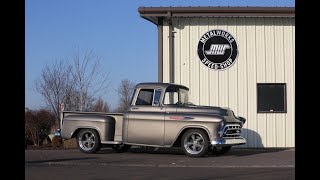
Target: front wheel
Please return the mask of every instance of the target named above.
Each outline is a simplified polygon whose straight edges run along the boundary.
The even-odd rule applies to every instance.
[[[231,146],[214,147],[213,146],[209,148],[209,152],[210,152],[214,155],[222,155],[228,152],[231,148]]]
[[[119,145],[113,145],[112,148],[115,152],[120,153],[124,152],[130,149],[131,147],[131,145],[128,145],[123,144]]]
[[[185,154],[192,157],[200,157],[205,155],[206,153],[207,155],[209,144],[209,139],[206,132],[204,130],[198,129],[188,129],[183,135],[181,141],[181,146]]]
[[[100,138],[99,135],[97,131],[93,129],[83,129],[78,133],[77,138],[77,145],[80,150],[81,151],[85,153],[95,153],[100,150],[101,146]]]

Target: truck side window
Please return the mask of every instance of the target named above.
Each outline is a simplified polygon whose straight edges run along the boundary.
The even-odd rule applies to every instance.
[[[166,91],[165,96],[164,104],[168,105],[169,104],[174,104],[178,102],[178,92],[167,92]]]
[[[178,94],[179,89],[177,87],[173,86],[169,86],[166,90],[164,98],[164,104],[167,105],[172,104],[176,104],[179,100],[179,96],[178,98],[179,92]]]
[[[152,107],[153,106],[159,106],[160,103],[161,89],[158,89],[154,90],[154,94]]]
[[[153,96],[154,92],[154,89],[141,89],[139,93],[135,104],[138,105],[152,105]]]

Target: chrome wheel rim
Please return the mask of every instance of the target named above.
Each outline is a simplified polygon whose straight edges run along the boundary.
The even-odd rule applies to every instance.
[[[79,141],[78,140],[79,145],[83,150],[88,151],[89,151],[94,147],[95,143],[95,138],[94,134],[90,131],[84,131],[84,132],[80,134]]]
[[[191,154],[198,154],[203,150],[204,146],[204,140],[203,136],[199,133],[195,132],[192,132],[187,135],[184,140],[184,147],[187,152]]]

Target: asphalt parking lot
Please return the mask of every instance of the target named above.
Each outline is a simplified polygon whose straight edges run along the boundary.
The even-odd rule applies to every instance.
[[[95,154],[85,154],[76,149],[62,150],[25,150],[25,179],[102,179],[192,179],[282,179],[295,179],[295,151],[291,149],[231,149],[229,153],[221,156],[210,155],[200,158],[192,158],[185,156],[181,150],[177,149],[169,149],[161,148],[157,150],[142,148],[132,148],[129,152],[121,153],[114,153],[110,148],[105,148]]]

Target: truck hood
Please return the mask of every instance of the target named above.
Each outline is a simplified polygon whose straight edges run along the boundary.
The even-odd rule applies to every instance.
[[[223,116],[226,120],[227,123],[241,123],[240,118],[235,116],[233,111],[229,108],[224,107],[208,106],[189,105],[184,105],[177,108],[177,113],[181,113],[202,114],[215,114],[221,116]]]
[[[222,116],[226,116],[233,115],[233,113],[231,109],[227,108],[218,107],[212,106],[206,106],[188,105],[184,105],[177,108],[177,110],[178,114],[179,112],[188,113],[188,112],[195,113],[201,113],[216,114]]]

